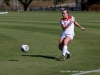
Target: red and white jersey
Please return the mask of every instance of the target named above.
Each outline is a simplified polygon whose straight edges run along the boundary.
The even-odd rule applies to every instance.
[[[72,16],[68,16],[68,19],[64,18],[63,17],[60,21],[60,25],[66,25],[64,26],[68,25],[69,22],[70,24],[70,19],[73,21],[76,19]],[[67,34],[71,34],[74,33],[74,23],[72,23],[67,29],[63,30],[63,33]]]

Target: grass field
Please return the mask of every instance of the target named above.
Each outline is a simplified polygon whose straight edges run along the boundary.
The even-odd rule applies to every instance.
[[[76,17],[76,21],[78,21],[80,25],[86,28],[86,31],[82,32],[79,28],[75,27],[75,36],[73,42],[69,44],[69,51],[71,51],[72,55],[70,59],[67,59],[63,61],[57,60],[60,58],[61,52],[58,48],[58,41],[62,30],[59,24],[59,21],[61,17],[61,12],[57,11],[55,12],[54,10],[53,12],[49,11],[45,12],[47,11],[38,12],[40,11],[34,12],[36,11],[32,12],[19,12],[21,13],[13,12],[9,12],[8,14],[0,15],[0,75],[70,75],[74,74],[79,73],[82,71],[86,72],[87,71],[97,70],[100,69],[100,12],[71,12],[70,15],[72,15]],[[29,51],[25,53],[21,52],[20,47],[23,44],[28,44],[30,48],[30,50]],[[98,72],[91,72],[83,75],[100,75],[100,71]]]

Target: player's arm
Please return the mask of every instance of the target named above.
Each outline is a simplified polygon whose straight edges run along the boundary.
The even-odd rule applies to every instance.
[[[74,21],[71,21],[66,25],[63,24],[61,25],[63,30],[67,29],[73,22]]]
[[[85,27],[84,29],[78,22],[74,21],[74,24],[82,30],[85,31]]]

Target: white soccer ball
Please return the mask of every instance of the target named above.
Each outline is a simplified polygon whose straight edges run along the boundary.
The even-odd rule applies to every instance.
[[[29,50],[29,46],[27,45],[22,45],[21,48],[22,53],[23,52],[27,52]]]

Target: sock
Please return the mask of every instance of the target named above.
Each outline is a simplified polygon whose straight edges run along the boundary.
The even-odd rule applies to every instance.
[[[62,53],[65,57],[66,53],[69,54],[71,53],[68,51],[68,47],[67,46],[63,46]]]
[[[63,56],[65,56],[67,52],[67,46],[63,46],[62,52]]]

